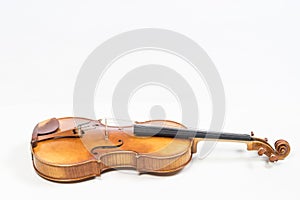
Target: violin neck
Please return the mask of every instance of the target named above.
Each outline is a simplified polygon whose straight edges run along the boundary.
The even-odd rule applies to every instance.
[[[183,129],[164,127],[151,126],[137,125],[135,123],[134,128],[134,133],[136,136],[153,137],[161,137],[180,138],[184,139],[193,138],[203,138],[207,139],[224,140],[245,141],[252,141],[253,139],[250,135],[246,134],[241,134],[227,133],[211,131],[203,131],[197,130]]]

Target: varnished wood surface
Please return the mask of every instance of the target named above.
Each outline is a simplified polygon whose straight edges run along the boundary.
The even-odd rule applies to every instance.
[[[166,138],[149,137],[141,138],[135,137],[126,127],[121,130],[114,127],[107,127],[109,138],[105,141],[104,126],[102,126],[97,129],[89,131],[80,138],[62,138],[42,141],[38,143],[36,147],[32,148],[33,160],[35,168],[40,175],[48,179],[56,181],[75,181],[88,178],[99,175],[103,171],[112,168],[132,167],[141,172],[164,173],[174,172],[179,170],[188,163],[191,158],[191,148],[193,140]],[[80,120],[87,120],[82,118],[64,118],[59,119],[60,127],[56,132],[63,132],[70,129],[70,127],[76,127]],[[122,147],[111,149],[96,149],[96,155],[90,151],[97,146],[114,145],[120,140],[124,141]],[[143,124],[150,123],[160,125],[176,127],[184,127],[176,122],[166,121],[150,121]]]

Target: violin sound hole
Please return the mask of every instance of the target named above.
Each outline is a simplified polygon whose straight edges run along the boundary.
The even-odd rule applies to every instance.
[[[103,145],[97,146],[93,148],[92,147],[91,153],[95,155],[96,155],[99,153],[95,151],[98,149],[112,149],[120,147],[123,145],[123,141],[122,140],[118,140],[118,144],[114,145]]]

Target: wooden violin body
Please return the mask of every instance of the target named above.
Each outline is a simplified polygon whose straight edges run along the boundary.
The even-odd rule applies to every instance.
[[[68,117],[59,119],[53,118],[37,124],[33,132],[31,141],[33,164],[36,171],[39,175],[47,179],[59,182],[71,182],[84,180],[98,176],[105,170],[119,168],[134,168],[140,172],[160,174],[169,174],[178,171],[188,164],[196,150],[198,141],[205,139],[215,139],[222,141],[233,141],[247,143],[247,150],[257,150],[260,155],[266,154],[272,162],[283,159],[289,154],[290,148],[288,143],[283,140],[278,140],[275,145],[275,150],[264,140],[245,135],[241,135],[235,138],[231,135],[222,135],[215,138],[213,134],[207,133],[206,137],[202,137],[202,135],[197,133],[194,137],[186,136],[184,131],[178,137],[169,135],[175,130],[187,130],[185,126],[176,122],[164,120],[155,120],[143,122],[135,122],[136,126],[109,126],[102,120],[95,120],[73,117]],[[152,127],[168,127],[168,129],[162,129],[159,134],[148,132]]]
[[[59,127],[52,133],[39,136],[47,138],[32,146],[33,161],[35,168],[39,175],[50,180],[67,182],[81,180],[97,176],[103,171],[111,168],[132,167],[142,172],[167,173],[178,171],[186,165],[191,160],[193,140],[151,137],[143,138],[139,138],[129,134],[126,130],[115,127],[105,127],[105,124],[99,123],[97,129],[91,130],[79,137],[79,133],[73,132],[76,128],[78,121],[86,119],[74,118],[64,118],[58,119]],[[183,126],[175,122],[167,121],[150,121],[143,124],[152,123],[182,128]],[[110,138],[105,140],[105,130]],[[122,141],[122,145],[117,148],[120,140]],[[40,126],[47,126],[47,121]]]

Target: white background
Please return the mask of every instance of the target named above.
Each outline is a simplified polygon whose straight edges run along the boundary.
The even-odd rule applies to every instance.
[[[14,197],[53,199],[57,198],[80,199],[118,199],[122,198],[141,199],[215,199],[220,198],[243,199],[299,199],[299,171],[300,167],[299,156],[300,145],[299,132],[300,97],[299,92],[299,67],[300,1],[277,0],[267,1],[255,0],[244,2],[235,0],[227,1],[192,1],[160,0],[144,1],[132,0],[128,1],[113,0],[105,2],[91,1],[82,2],[76,1],[52,1],[47,3],[39,1],[0,1],[0,80],[1,152],[0,156],[1,198],[7,196]],[[75,184],[59,184],[47,181],[36,175],[32,166],[29,145],[32,130],[37,122],[52,117],[73,116],[73,89],[77,74],[83,62],[92,51],[103,42],[113,36],[129,30],[148,27],[169,29],[184,34],[202,46],[216,65],[224,84],[226,97],[226,118],[223,131],[246,132],[254,130],[258,136],[269,138],[271,142],[282,137],[290,142],[292,150],[288,158],[275,164],[268,164],[265,157],[258,157],[255,152],[247,152],[244,145],[226,144],[218,144],[212,154],[202,160],[195,157],[191,163],[176,176],[160,177],[149,175],[139,175],[131,171],[105,173],[99,178]],[[131,111],[134,116],[143,116],[143,108]],[[97,111],[98,118],[104,117],[110,113]]]

